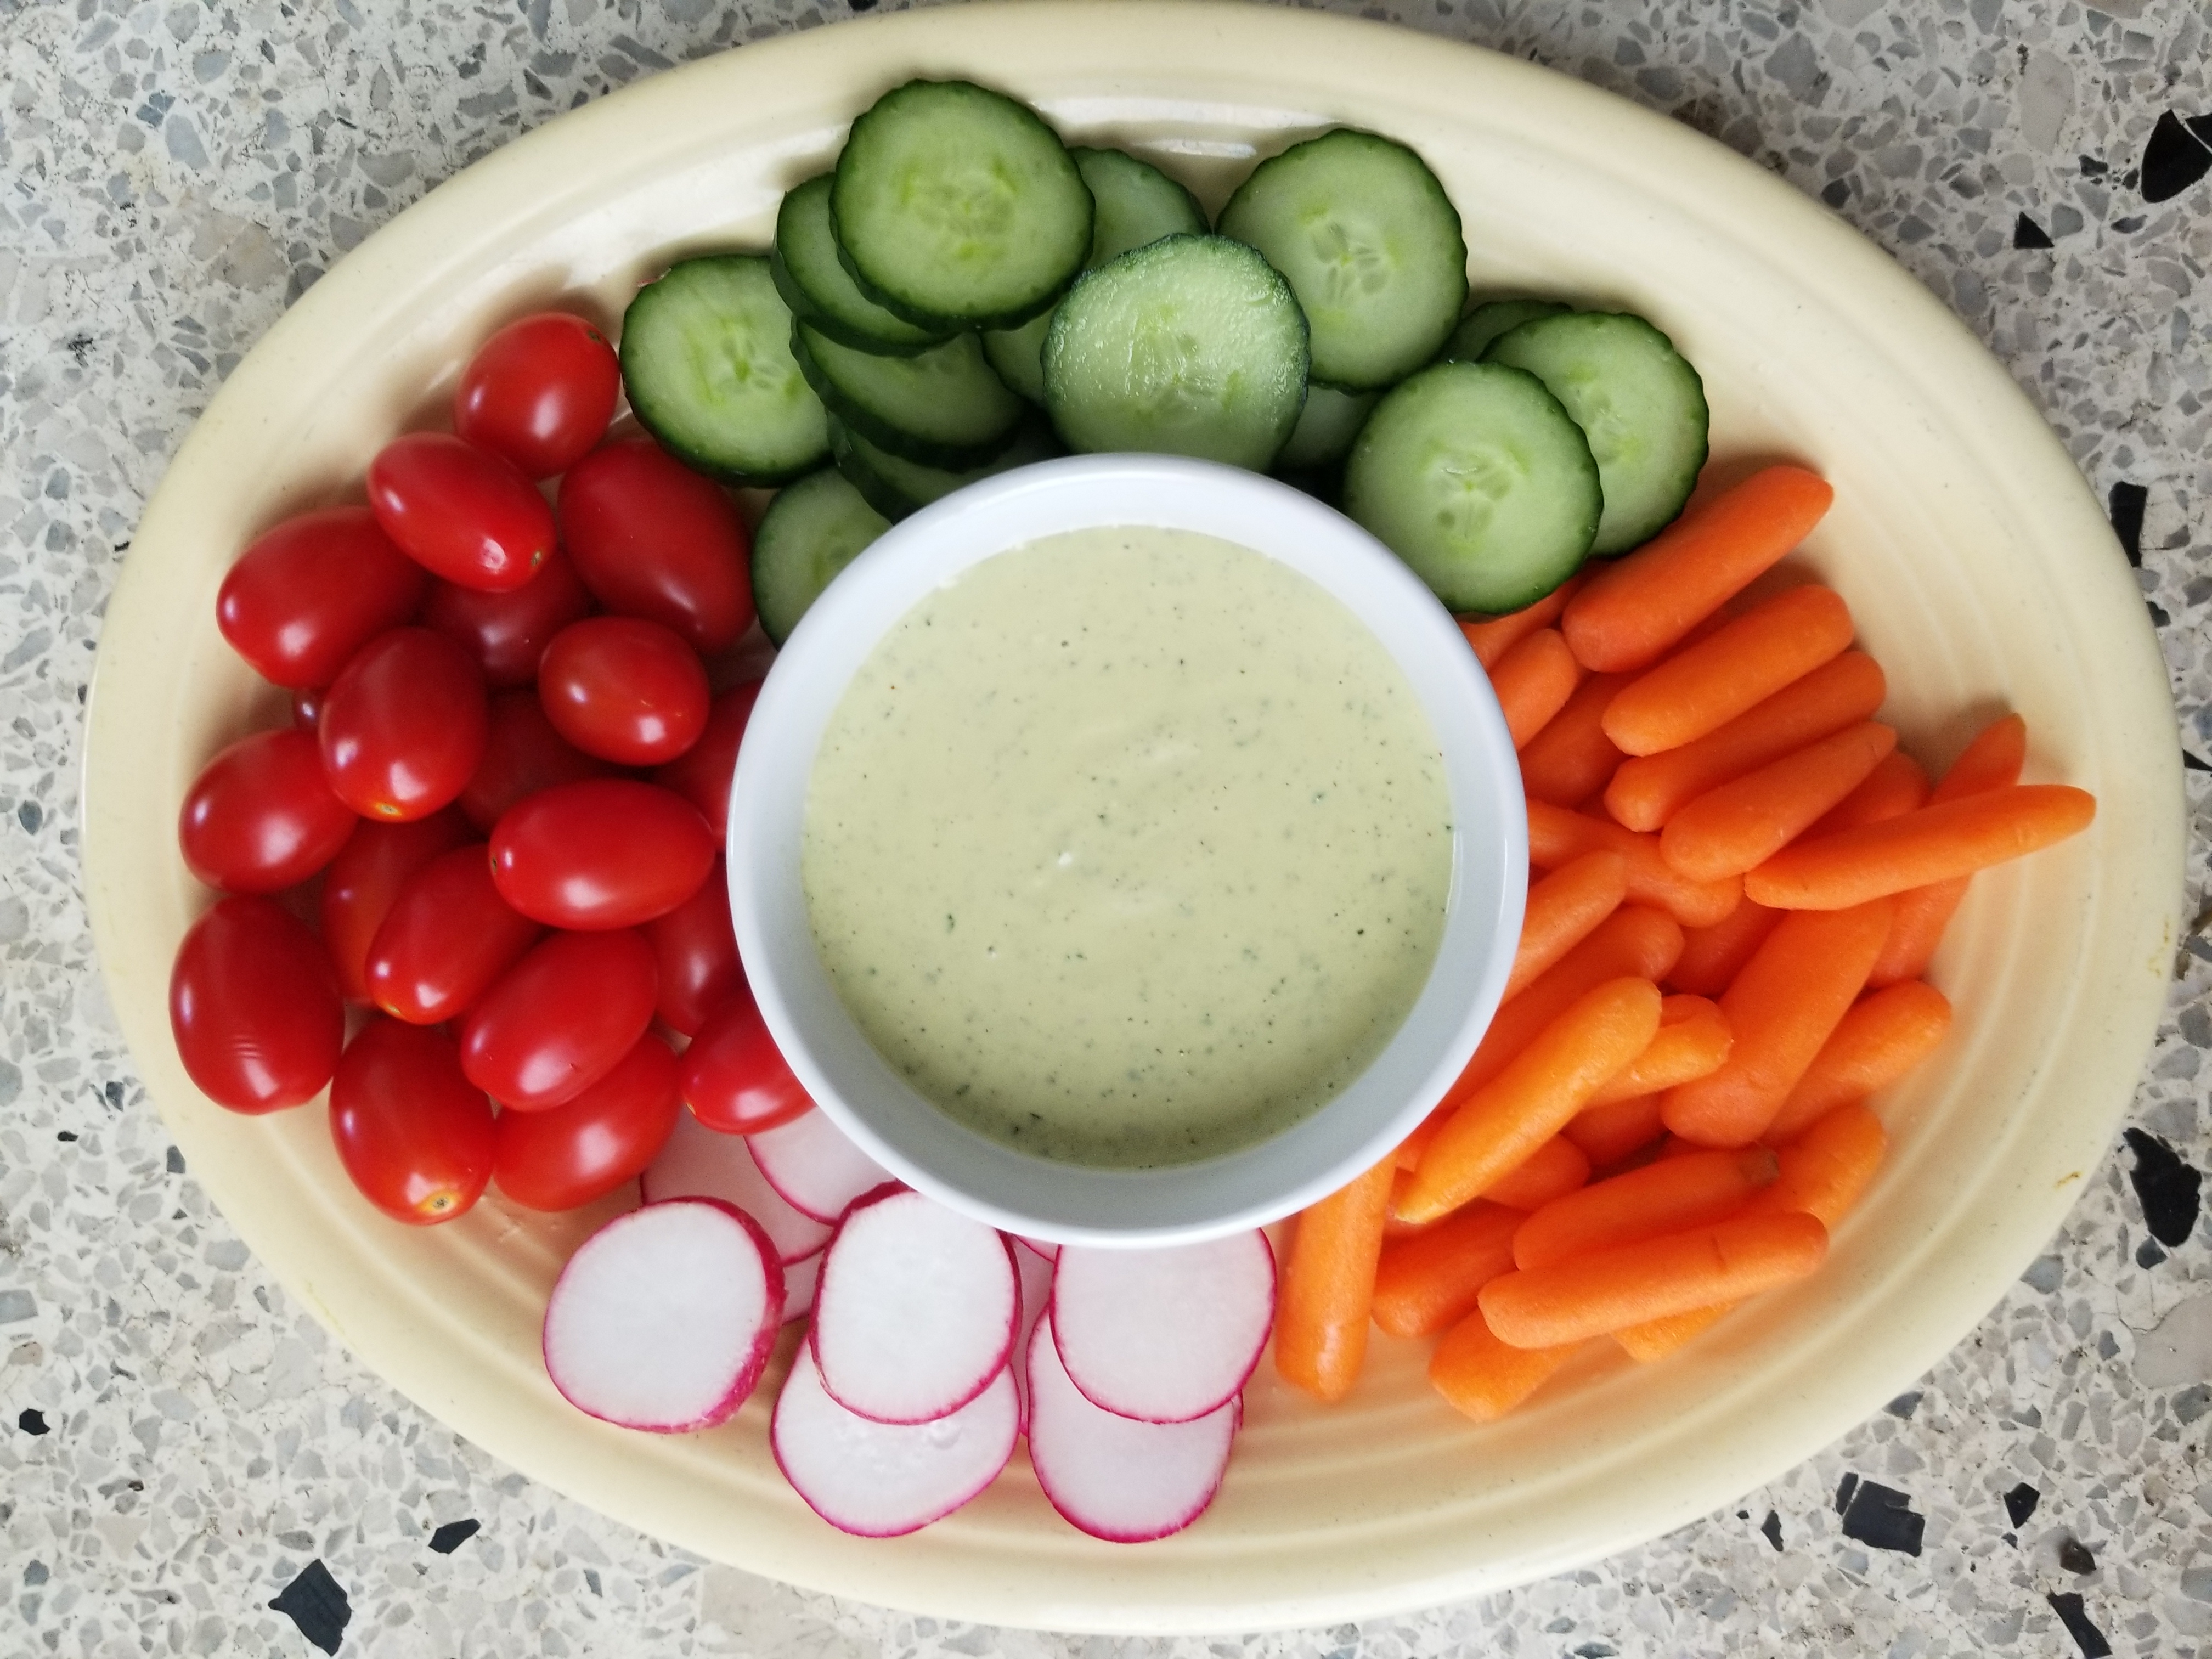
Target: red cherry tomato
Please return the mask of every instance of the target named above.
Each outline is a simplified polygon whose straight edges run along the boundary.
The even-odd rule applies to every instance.
[[[775,1044],[749,989],[741,986],[708,1019],[682,1057],[680,1086],[684,1100],[703,1126],[723,1132],[744,1135],[771,1128],[801,1115],[814,1105]]]
[[[543,478],[563,471],[587,453],[605,432],[621,389],[620,367],[615,351],[598,330],[581,318],[562,313],[544,313],[523,318],[495,332],[478,349],[462,375],[454,402],[453,427],[461,439],[503,456],[531,477]]]
[[[702,812],[718,846],[726,839],[729,798],[738,750],[763,682],[755,679],[725,690],[714,700],[706,726],[697,741],[682,757],[654,771],[652,781],[685,797]]]
[[[708,877],[691,897],[665,915],[645,925],[642,932],[654,951],[659,975],[658,1014],[665,1025],[686,1036],[695,1036],[705,1023],[744,982],[734,933],[722,859],[718,855]]]
[[[210,886],[235,893],[271,894],[305,881],[331,861],[362,821],[328,787],[315,738],[286,727],[255,734],[226,747],[210,762],[188,791],[179,817],[179,840],[185,860],[196,877]]]
[[[634,438],[606,445],[576,464],[562,478],[558,500],[564,542],[586,585],[609,611],[657,621],[678,631],[703,656],[714,656],[733,644],[754,620],[749,571],[750,538],[743,520],[718,486],[669,456],[648,438]]]
[[[555,927],[587,930],[629,927],[666,914],[695,894],[713,865],[716,847],[696,809],[671,792],[644,782],[615,779],[562,784],[526,798],[501,817],[491,836],[492,872],[502,896],[521,914]]]
[[[225,638],[263,678],[289,689],[327,685],[366,641],[412,617],[428,586],[423,570],[392,543],[367,507],[344,507],[309,513],[284,520],[255,540],[231,568],[217,592],[217,621]]]
[[[488,741],[483,757],[459,799],[460,809],[480,831],[489,834],[501,816],[517,801],[552,785],[620,775],[619,768],[574,749],[553,728],[534,690],[524,690],[496,693],[490,700]]]
[[[555,548],[556,527],[552,511],[533,485],[509,460],[442,433],[410,433],[392,441],[371,462],[368,477],[368,501],[380,527],[401,550],[431,573],[463,586],[493,591],[512,590],[527,582]]]
[[[677,1089],[677,1060],[662,1038],[648,1031],[606,1076],[564,1104],[540,1112],[503,1111],[497,1120],[493,1179],[507,1198],[539,1211],[563,1211],[590,1203],[638,1176],[658,1156],[682,1109]]]
[[[712,696],[701,660],[682,637],[658,623],[629,617],[597,617],[572,623],[547,645],[539,668],[538,691],[546,714],[563,738],[586,753],[625,765],[655,765],[672,761],[693,746],[707,724]]]
[[[568,1101],[609,1073],[643,1035],[652,1018],[657,986],[652,950],[635,931],[556,933],[534,947],[502,976],[466,1016],[462,1027],[462,1063],[470,1079],[513,1111],[544,1110]]]
[[[562,629],[589,614],[592,601],[569,560],[556,548],[549,555],[535,575],[519,587],[494,593],[440,580],[432,582],[421,616],[424,624],[458,641],[476,659],[489,686],[499,688],[528,685],[535,678],[544,647]]]
[[[330,1127],[339,1158],[360,1193],[388,1216],[412,1225],[453,1220],[472,1206],[490,1179],[495,1131],[490,1102],[462,1073],[456,1043],[441,1031],[375,1016],[347,1047],[331,1088]]]
[[[370,945],[397,896],[415,874],[440,855],[470,840],[468,826],[456,811],[446,810],[416,821],[396,823],[363,822],[325,872],[320,899],[323,941],[343,998],[362,1004],[371,1000],[366,974],[366,962]]]
[[[292,720],[296,730],[311,734],[317,732],[325,691],[319,688],[302,688],[294,691],[291,700]]]
[[[271,899],[238,896],[221,900],[186,933],[176,958],[169,992],[173,1034],[185,1070],[203,1094],[233,1110],[255,1115],[303,1103],[329,1084],[339,1058],[344,1017],[333,974],[314,933]]]
[[[490,878],[487,848],[477,842],[441,854],[413,877],[396,898],[368,951],[365,975],[373,1001],[387,1014],[415,1025],[437,1024],[464,1014],[537,940],[543,928],[517,914],[500,898]]]
[[[479,673],[464,650],[446,636],[421,627],[392,629],[362,649],[332,684],[325,701],[318,732],[323,763],[333,793],[363,817],[400,822],[424,817],[457,799],[481,762],[487,738],[487,703]]]

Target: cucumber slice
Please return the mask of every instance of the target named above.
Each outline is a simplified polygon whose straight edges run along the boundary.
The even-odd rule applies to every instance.
[[[1531,298],[1494,300],[1476,305],[1457,325],[1439,356],[1439,361],[1478,361],[1487,346],[1499,336],[1524,322],[1570,311],[1562,302]]]
[[[1297,424],[1309,362],[1306,321],[1288,285],[1254,248],[1220,236],[1172,235],[1130,252],[1081,277],[1054,313],[1044,353],[1047,407],[1063,441],[1077,451],[1139,451],[1184,454],[1265,471]]]
[[[1328,386],[1310,385],[1297,426],[1274,462],[1278,471],[1324,469],[1341,460],[1350,449],[1380,395],[1376,392],[1348,392]]]
[[[1311,324],[1312,377],[1351,391],[1387,386],[1431,360],[1450,333],[1465,302],[1467,253],[1459,216],[1431,170],[1410,149],[1371,133],[1338,128],[1293,147],[1259,166],[1231,198],[1217,226],[1218,233],[1255,246],[1286,278]]]
[[[1094,230],[1085,269],[1094,269],[1126,252],[1170,234],[1206,234],[1208,227],[1203,210],[1188,189],[1147,163],[1116,149],[1078,148],[1070,152],[1096,204]],[[1042,354],[1052,313],[1048,312],[1012,331],[992,331],[984,336],[984,352],[1005,384],[1039,405],[1045,402]]]
[[[1019,102],[967,82],[916,80],[885,94],[854,123],[836,169],[831,203],[835,237],[863,293],[922,328],[1012,327],[1047,308],[1079,269],[1091,244],[1093,203],[1071,155],[1040,117]]]
[[[1640,545],[1679,515],[1708,453],[1709,413],[1699,375],[1659,330],[1634,314],[1593,313],[1554,316],[1522,324],[1493,341],[1483,360],[1528,371],[1540,379],[1583,430],[1600,471],[1605,509],[1592,550],[1601,556],[1618,555]]]
[[[1425,368],[1383,396],[1359,434],[1346,465],[1343,510],[1397,553],[1453,611],[1503,613],[1535,602],[1571,576],[1589,551],[1603,507],[1597,466],[1581,429],[1536,376],[1496,364],[1452,363]]]
[[[901,519],[969,483],[1062,453],[1045,421],[1036,416],[1024,422],[1003,453],[979,467],[957,471],[920,465],[886,452],[831,418],[830,443],[836,466],[872,507],[890,520]]]
[[[624,388],[639,422],[665,447],[694,469],[723,478],[761,484],[779,483],[817,465],[828,449],[826,411],[794,361],[791,345],[792,316],[772,279],[765,257],[726,254],[684,260],[640,291],[624,314],[619,355]]]
[[[889,520],[870,506],[849,481],[833,467],[813,472],[778,491],[755,533],[750,566],[751,587],[760,623],[771,641],[781,647],[812,601],[856,556],[890,527]]]
[[[778,289],[794,313],[834,340],[860,350],[893,355],[908,355],[944,341],[948,333],[920,328],[869,301],[842,264],[831,224],[830,201],[834,177],[824,173],[787,191],[779,209],[770,268]]]
[[[925,465],[957,469],[981,465],[1006,447],[1023,414],[1024,404],[991,371],[975,335],[967,333],[913,356],[887,356],[866,353],[837,343],[802,320],[793,328],[793,353],[806,380],[842,422],[885,449]]]

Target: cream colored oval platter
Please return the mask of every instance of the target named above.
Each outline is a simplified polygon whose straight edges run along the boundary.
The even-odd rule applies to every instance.
[[[85,802],[87,896],[113,1001],[154,1098],[208,1192],[262,1260],[357,1354],[421,1406],[517,1468],[622,1520],[708,1556],[801,1585],[945,1616],[1064,1630],[1189,1632],[1338,1621],[1473,1595],[1590,1560],[1700,1516],[1814,1452],[1896,1393],[1970,1330],[2046,1239],[2104,1152],[2152,1036],[2174,944],[2184,830],[2177,746],[2162,663],[2131,575],[2070,460],[1999,365],[1908,275],[1823,209],[1753,165],[1662,118],[1524,63],[1367,22],[1236,5],[1034,3],[874,18],[750,46],[653,79],[562,118],[469,168],[366,242],[305,296],[239,367],[193,430],[148,510],[109,610],[91,703]],[[1940,765],[1991,711],[2019,708],[2033,732],[2029,775],[2093,789],[2101,810],[2086,836],[1978,881],[1932,974],[1958,1005],[1951,1040],[1883,1109],[1893,1158],[1814,1280],[1749,1305],[1670,1360],[1645,1370],[1595,1358],[1498,1425],[1458,1419],[1425,1386],[1425,1346],[1377,1337],[1358,1393],[1326,1411],[1258,1375],[1225,1486],[1186,1534],[1134,1548],[1094,1542],[1057,1520],[1021,1462],[955,1517],[902,1540],[848,1539],[817,1521],[781,1481],[765,1444],[770,1387],[713,1433],[664,1438],[617,1431],[577,1414],[547,1384],[537,1350],[543,1299],[565,1255],[603,1213],[538,1218],[489,1199],[458,1224],[414,1231],[382,1219],[349,1190],[318,1105],[264,1120],[225,1114],[192,1090],[170,1046],[165,984],[178,940],[208,899],[181,867],[173,831],[185,788],[212,750],[281,709],[220,641],[212,602],[224,568],[253,533],[292,510],[353,499],[374,450],[402,428],[435,422],[471,345],[507,317],[556,301],[615,322],[634,288],[681,253],[765,246],[780,191],[826,164],[854,112],[913,75],[975,78],[1033,100],[1069,138],[1131,146],[1218,203],[1256,157],[1337,122],[1388,132],[1424,155],[1464,216],[1477,289],[1552,293],[1649,314],[1703,371],[1714,415],[1715,473],[1774,455],[1804,460],[1835,483],[1837,506],[1800,556],[1844,592],[1891,679],[1888,714],[1921,758]]]

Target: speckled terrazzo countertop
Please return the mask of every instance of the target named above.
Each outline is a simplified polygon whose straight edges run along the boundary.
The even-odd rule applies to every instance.
[[[791,1590],[662,1546],[534,1485],[443,1429],[367,1372],[278,1290],[200,1193],[137,1082],[97,977],[78,887],[76,776],[83,701],[104,604],[145,499],[216,384],[329,263],[440,179],[544,118],[675,62],[848,15],[843,0],[526,0],[465,7],[441,0],[0,0],[0,1656],[161,1654],[569,1655],[1405,1654],[2179,1654],[2212,1649],[2212,1280],[2195,1174],[2212,1146],[2199,1073],[2212,1046],[2212,914],[2189,936],[2129,1127],[2058,1236],[1973,1335],[1911,1390],[1816,1459],[1705,1521],[1589,1570],[1473,1602],[1389,1620],[1232,1640],[1109,1641],[952,1626]],[[1346,9],[1530,57],[1700,126],[1820,198],[1895,254],[1986,340],[2045,411],[2130,546],[2172,670],[2191,781],[2192,900],[2205,889],[2205,761],[2212,747],[2212,575],[2196,568],[2212,465],[2206,266],[2212,248],[2212,118],[2209,14],[2190,0],[1818,0],[1552,5],[1539,0],[1406,0]]]

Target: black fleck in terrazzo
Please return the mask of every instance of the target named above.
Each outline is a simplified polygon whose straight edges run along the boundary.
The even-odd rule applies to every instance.
[[[276,1286],[212,1208],[145,1100],[94,972],[76,888],[76,747],[98,621],[149,492],[212,390],[300,292],[431,184],[556,112],[703,52],[852,15],[844,0],[525,0],[481,8],[309,0],[246,6],[79,0],[0,10],[0,1652],[304,1654],[311,1635],[273,1604],[316,1562],[345,1596],[344,1654],[1087,1659],[1104,1644],[921,1620],[776,1586],[650,1540],[531,1483],[446,1431],[368,1374]],[[1681,118],[1752,157],[1875,238],[1988,343],[2042,409],[2138,564],[2130,574],[2160,626],[2191,782],[2190,916],[2205,910],[2212,737],[2212,18],[2190,0],[1676,0],[1548,6],[1513,0],[1328,1],[1542,62]],[[2212,1369],[2212,1269],[2203,1232],[2136,1192],[2140,1152],[2118,1141],[2062,1229],[1975,1333],[1919,1380],[1910,1414],[1880,1407],[1835,1446],[1708,1519],[1589,1568],[1431,1613],[1273,1636],[1112,1643],[1116,1659],[1406,1659],[1432,1655],[2176,1655],[2212,1653],[2212,1470],[2203,1461]],[[2130,1124],[2194,1173],[2212,1152],[2212,944],[2194,927],[2177,940],[2172,995]],[[1869,1501],[1875,1527],[1920,1521],[1917,1556],[1851,1534],[1852,1499],[1878,1491],[1910,1495],[1909,1510]],[[470,1520],[482,1528],[447,1554],[434,1544]],[[2093,1571],[2064,1565],[2062,1540],[2090,1551]]]

